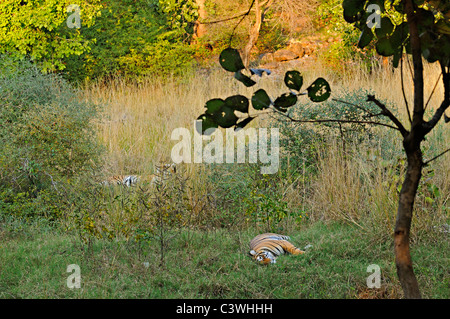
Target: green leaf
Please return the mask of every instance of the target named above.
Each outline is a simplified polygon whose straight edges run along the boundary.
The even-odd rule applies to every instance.
[[[362,31],[359,38],[358,45],[359,48],[363,48],[370,44],[374,36],[372,30],[365,25],[365,26]]]
[[[298,91],[300,91],[301,87],[303,83],[303,78],[299,71],[293,70],[295,71],[290,71],[286,72],[284,79],[284,82],[288,88]]]
[[[378,40],[376,44],[376,50],[379,55],[386,56],[392,56],[395,52],[394,48],[393,48],[389,38],[385,37],[379,39]]]
[[[326,100],[330,97],[331,93],[331,89],[329,84],[326,80],[322,78],[317,78],[307,89],[308,93],[308,97],[314,102],[322,102]]]
[[[241,71],[237,71],[234,76],[235,78],[236,79],[241,82],[247,87],[250,87],[252,86],[257,83],[254,81],[249,77],[243,74],[242,73]]]
[[[234,95],[236,96],[227,97],[229,98],[225,99],[225,104],[229,107],[233,109],[244,113],[248,113],[249,102],[248,98],[242,95]]]
[[[430,11],[426,10],[422,8],[418,8],[417,11],[419,15],[420,19],[420,24],[423,26],[432,26],[434,23],[435,17],[434,19],[434,14]]]
[[[403,46],[404,46],[409,34],[409,28],[407,23],[403,21],[403,23],[397,26],[396,27],[391,37],[390,36],[390,41],[393,48],[399,48]]]
[[[238,119],[238,118],[235,114],[233,109],[224,105],[220,110],[212,115],[211,116],[214,122],[218,124],[220,127],[227,128],[231,127],[235,125]]]
[[[224,50],[220,54],[219,58],[219,62],[222,67],[226,70],[232,72],[237,72],[245,68],[238,50],[232,48],[228,48]]]
[[[216,99],[212,99],[208,101],[207,101],[205,106],[207,110],[206,113],[211,115],[217,112],[225,105],[225,101],[221,99],[217,98]]]
[[[253,108],[256,110],[261,110],[269,108],[271,104],[272,103],[270,98],[267,94],[265,90],[261,89],[258,89],[253,95],[251,100]]]
[[[365,0],[344,0],[342,4],[344,10],[343,13],[345,21],[352,23],[357,21],[364,9],[364,6]]]
[[[379,39],[386,36],[392,34],[392,33],[394,29],[394,25],[388,17],[383,17],[380,22],[380,28],[375,28],[375,33]]]
[[[295,94],[291,93],[285,93],[283,94],[275,100],[273,104],[275,108],[280,110],[281,111],[285,112],[286,110],[286,108],[290,107],[296,104],[297,100],[297,96]]]
[[[402,49],[400,50],[398,50],[394,53],[392,63],[393,63],[393,67],[396,68],[398,67],[400,59],[402,58]]]
[[[195,125],[195,127],[197,131],[200,135],[208,135],[212,134],[214,130],[209,130],[207,133],[206,130],[213,128],[215,128],[214,129],[218,127],[218,125],[214,120],[211,115],[207,114],[201,114],[197,119]]]
[[[252,121],[255,117],[249,117],[236,124],[234,131],[236,132],[240,130],[241,129],[242,129]]]

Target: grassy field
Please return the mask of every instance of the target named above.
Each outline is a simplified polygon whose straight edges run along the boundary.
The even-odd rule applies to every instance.
[[[143,189],[103,188],[98,185],[102,178],[118,174],[149,174],[154,172],[156,163],[169,161],[171,149],[176,142],[169,139],[174,128],[183,127],[193,130],[193,121],[200,115],[207,100],[237,94],[251,95],[253,91],[238,85],[225,72],[212,70],[178,79],[151,79],[137,86],[118,81],[91,85],[83,91],[83,99],[104,105],[103,117],[96,124],[99,139],[106,149],[102,170],[88,183],[81,181],[71,190],[76,196],[60,220],[49,222],[45,219],[27,220],[0,214],[0,298],[401,298],[402,293],[396,274],[391,236],[395,221],[398,189],[404,173],[400,135],[385,128],[374,128],[372,138],[345,140],[339,134],[319,144],[317,137],[323,128],[310,126],[312,131],[286,126],[270,116],[251,123],[255,127],[279,127],[283,134],[293,133],[298,145],[284,144],[279,172],[273,176],[261,176],[252,165],[229,165],[181,164],[176,178],[163,195]],[[424,298],[446,298],[450,297],[449,248],[448,233],[442,225],[449,224],[450,172],[450,152],[427,166],[417,197],[412,230],[412,258]],[[402,119],[406,120],[399,72],[380,68],[369,74],[355,69],[351,72],[336,73],[324,67],[318,66],[304,70],[305,84],[320,76],[330,81],[334,97],[364,103],[364,92],[374,92],[378,98],[387,102]],[[275,265],[260,267],[248,255],[248,244],[252,237],[264,231],[274,231],[289,235],[298,247],[312,246],[304,256],[281,256]],[[450,144],[448,130],[441,122],[428,138],[424,146],[425,158],[432,158]],[[263,87],[274,96],[286,91],[280,75],[259,82],[254,90]],[[66,267],[71,264],[80,265],[82,282],[80,289],[68,289]],[[377,264],[381,269],[381,289],[369,289],[366,284],[367,266]],[[425,96],[429,96],[439,75],[438,67],[426,65]],[[429,111],[438,106],[444,89],[439,84],[430,102]],[[412,80],[406,73],[405,90],[407,98],[412,102]],[[300,104],[296,108],[300,113],[307,108]]]
[[[183,229],[177,232],[167,248],[164,263],[160,265],[160,253],[157,242],[139,248],[135,243],[122,241],[114,242],[98,241],[88,250],[79,244],[77,238],[66,233],[42,230],[43,225],[35,225],[36,229],[30,234],[22,233],[2,242],[0,264],[2,275],[0,282],[0,298],[400,298],[402,294],[395,271],[391,241],[375,243],[355,226],[336,222],[328,223],[316,222],[290,234],[294,243],[301,247],[312,245],[303,256],[281,256],[275,265],[264,267],[255,264],[248,255],[248,242],[255,234],[253,230],[240,231],[218,230],[204,232]],[[424,298],[448,298],[449,275],[448,270],[448,242],[442,241],[430,245],[426,242],[414,243],[412,250],[417,274]],[[375,263],[381,267],[381,289],[367,289],[366,279],[370,274],[366,267]],[[68,289],[67,284],[68,274],[65,269],[71,264],[80,265],[81,289]]]

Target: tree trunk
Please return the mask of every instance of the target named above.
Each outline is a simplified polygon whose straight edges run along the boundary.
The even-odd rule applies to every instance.
[[[410,149],[405,140],[404,146],[407,151],[407,160],[408,164],[405,179],[403,183],[399,198],[397,217],[394,234],[394,245],[397,273],[406,298],[421,298],[419,287],[415,276],[413,270],[409,244],[410,238],[410,230],[413,213],[414,200],[415,198],[422,172],[423,161],[422,160],[422,153],[420,149],[420,143],[414,149]]]
[[[423,71],[421,47],[418,26],[417,15],[413,0],[405,0],[403,1],[410,31],[410,38],[414,72],[413,76],[414,88],[414,100],[413,115],[410,132],[404,136],[403,145],[407,158],[407,169],[406,174],[399,197],[399,203],[394,234],[394,244],[397,273],[406,298],[421,298],[419,287],[413,269],[409,246],[410,236],[410,230],[413,213],[414,202],[422,172],[423,162],[420,145],[425,136],[424,121]]]
[[[198,18],[196,22],[195,23],[194,28],[193,41],[195,41],[199,38],[203,36],[207,33],[207,30],[206,25],[201,23],[201,21],[206,21],[207,17],[207,13],[205,5],[205,0],[197,0],[195,1],[198,7]]]
[[[250,30],[249,39],[246,46],[245,47],[243,53],[243,63],[246,68],[248,68],[249,64],[250,56],[250,52],[256,43],[259,36],[259,32],[263,21],[263,17],[264,13],[262,15],[260,5],[258,0],[255,0],[254,4],[255,8],[255,23]]]

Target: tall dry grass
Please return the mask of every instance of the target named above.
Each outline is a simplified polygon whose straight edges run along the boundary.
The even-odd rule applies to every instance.
[[[245,88],[223,70],[212,70],[188,75],[181,79],[170,78],[166,79],[151,78],[137,86],[117,80],[107,84],[100,83],[89,86],[85,91],[86,97],[105,104],[104,118],[98,125],[98,137],[106,147],[108,155],[105,161],[105,174],[144,174],[153,172],[156,162],[169,160],[171,150],[177,141],[170,141],[171,132],[177,127],[185,127],[193,131],[194,120],[202,113],[205,102],[212,98],[241,94],[250,97],[253,91],[262,87],[274,96],[285,91],[282,74],[275,74],[261,81],[251,89]],[[286,196],[296,193],[298,206],[308,202],[312,214],[318,218],[343,219],[364,228],[362,218],[369,215],[374,225],[383,225],[383,229],[392,229],[395,218],[397,200],[388,183],[394,177],[388,174],[385,164],[376,160],[368,164],[366,155],[376,150],[353,144],[351,151],[359,156],[349,156],[341,152],[338,144],[331,144],[319,154],[318,174],[313,184],[313,196],[301,189],[290,189]],[[406,62],[402,90],[400,70],[377,67],[369,74],[357,67],[340,73],[335,73],[323,65],[315,65],[303,70],[305,86],[319,76],[328,79],[334,93],[364,88],[374,93],[377,98],[388,101],[388,106],[398,114],[407,128],[408,118],[404,101],[403,90],[411,110],[413,101],[412,77]],[[423,198],[418,198],[416,218],[421,226],[443,223],[448,213],[450,186],[450,152],[429,165],[435,174],[427,176],[428,182],[439,187],[440,195],[431,205]],[[425,159],[433,157],[450,145],[450,135],[442,120],[424,144]],[[436,65],[425,64],[425,99],[429,97],[441,72]],[[376,128],[383,141],[401,152],[401,137],[398,132],[385,128]],[[184,164],[184,173],[193,180],[194,184],[203,185],[201,164]],[[443,96],[443,87],[439,82],[427,109],[426,117],[431,117]],[[261,119],[256,125],[266,125],[265,119]]]

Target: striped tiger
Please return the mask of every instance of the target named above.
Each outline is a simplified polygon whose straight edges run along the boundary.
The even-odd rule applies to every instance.
[[[151,185],[162,185],[163,181],[168,179],[172,174],[176,173],[176,166],[173,162],[172,164],[168,164],[158,165],[156,168],[156,173],[147,176],[135,175],[116,175],[109,178],[101,183],[101,184],[106,186],[111,185],[120,185],[129,187],[134,186],[141,181],[145,182],[146,181],[150,182]]]
[[[265,233],[259,235],[252,239],[250,243],[250,255],[252,255],[256,261],[261,264],[266,265],[270,263],[276,263],[276,258],[282,254],[287,253],[295,255],[303,254],[305,252],[298,248],[288,241],[291,237],[272,233]]]

